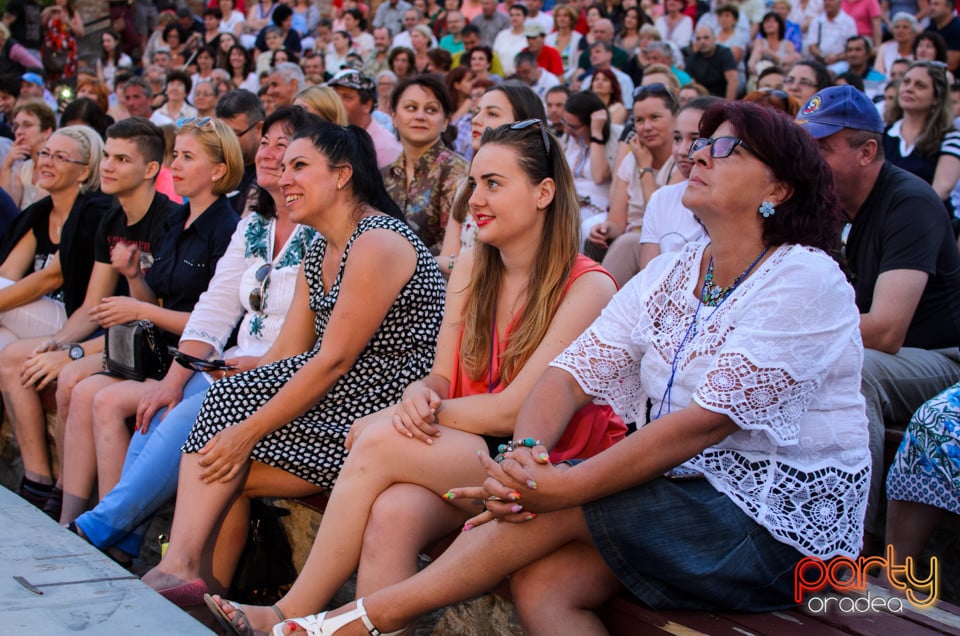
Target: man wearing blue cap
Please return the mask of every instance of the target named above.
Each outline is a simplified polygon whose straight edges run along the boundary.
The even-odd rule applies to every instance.
[[[926,400],[960,380],[960,258],[947,211],[933,189],[921,179],[883,160],[882,134],[884,127],[873,103],[861,92],[850,86],[836,86],[819,91],[802,108],[796,120],[818,140],[825,160],[832,169],[837,197],[849,220],[841,238],[842,252],[851,273],[857,304],[861,313],[860,329],[865,349],[862,386],[871,427],[871,448],[874,468],[867,517],[867,530],[883,535],[878,516],[883,470],[883,443],[885,426],[903,428],[915,410]]]

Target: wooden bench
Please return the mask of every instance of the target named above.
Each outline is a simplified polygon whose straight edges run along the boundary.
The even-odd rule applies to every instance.
[[[941,600],[930,610],[917,610],[898,592],[892,592],[873,581],[868,589],[869,597],[887,599],[894,595],[901,601],[902,612],[881,611],[845,614],[834,607],[827,613],[816,613],[805,607],[792,610],[758,614],[680,611],[657,611],[649,609],[628,594],[617,595],[597,612],[613,636],[640,636],[648,634],[699,634],[740,636],[749,635],[783,636],[817,634],[831,635],[850,634],[868,636],[920,636],[938,634],[960,634],[960,608]],[[483,598],[452,607],[448,612],[462,615],[454,619],[458,634],[515,634],[521,631],[512,608],[508,583],[504,582],[487,597],[495,595],[497,599]],[[327,502],[326,494],[300,500],[286,500],[286,506],[315,515],[317,525]],[[484,620],[490,604],[508,605],[509,621],[494,628],[477,622]],[[312,543],[313,533],[306,537],[290,534],[295,554],[302,553],[304,558]],[[424,551],[429,558],[437,558],[455,538],[455,532]],[[941,565],[941,581],[945,576],[949,566]],[[441,626],[433,634],[450,633]],[[470,606],[479,602],[482,612]],[[854,599],[863,595],[845,594]],[[470,623],[475,623],[473,633],[469,629]]]

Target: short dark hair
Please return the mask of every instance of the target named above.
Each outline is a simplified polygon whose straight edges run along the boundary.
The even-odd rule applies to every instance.
[[[483,37],[479,28],[479,27],[471,23],[467,23],[464,27],[461,32],[461,38],[465,35],[475,35],[479,37]]]
[[[937,33],[930,31],[924,31],[916,35],[912,47],[912,52],[915,57],[919,43],[923,41],[928,41],[934,46],[936,53],[935,60],[946,63],[947,59],[947,44],[943,37]]]
[[[862,41],[866,50],[867,54],[870,54],[872,50],[872,45],[869,39],[865,36],[859,34],[847,38],[845,45],[845,49],[851,42]]]
[[[5,92],[16,98],[18,98],[20,94],[21,80],[18,74],[5,74],[0,76],[0,92]]]
[[[68,104],[62,111],[60,120],[62,126],[74,123],[81,122],[93,129],[104,139],[107,128],[114,123],[114,119],[103,111],[96,101],[89,98],[78,98]]]
[[[166,79],[166,85],[173,81],[177,81],[183,84],[185,88],[185,92],[189,94],[193,86],[191,76],[183,70],[176,69],[168,72]]]
[[[778,25],[778,38],[782,40],[785,36],[785,31],[786,27],[785,20],[780,15],[771,11],[764,14],[761,20],[760,34],[766,39],[766,36],[763,34],[762,25],[768,18],[774,18]]]
[[[233,89],[220,97],[215,108],[215,116],[220,119],[230,119],[240,114],[246,114],[250,124],[262,121],[266,115],[262,102],[257,95],[245,89]]]
[[[565,110],[575,117],[582,125],[589,125],[592,113],[599,110],[606,110],[606,107],[601,99],[595,93],[588,91],[572,94],[568,99],[565,105]],[[605,144],[610,136],[610,122],[608,117],[605,121],[603,131],[601,138]]]
[[[159,127],[147,119],[139,117],[127,117],[113,124],[106,131],[106,139],[124,139],[132,141],[147,162],[155,162],[162,164],[166,148],[164,133]]]
[[[449,117],[453,111],[452,100],[443,79],[440,74],[432,73],[410,76],[399,81],[392,92],[390,98],[391,111],[396,112],[399,100],[404,92],[412,86],[418,86],[431,92],[440,104],[445,117]]]
[[[828,87],[832,85],[831,77],[826,67],[821,63],[813,59],[804,59],[794,64],[794,67],[799,66],[805,66],[814,71],[817,85],[816,87],[818,91]]]
[[[837,81],[843,80],[846,84],[855,88],[861,92],[865,92],[865,87],[863,79],[860,75],[851,71],[837,76],[834,84],[838,86]]]
[[[529,16],[529,12],[528,8],[524,5],[520,3],[515,3],[510,6],[509,10],[517,9],[521,11],[525,17]]]
[[[272,13],[272,23],[278,26],[293,15],[293,10],[289,7],[283,4],[278,3],[275,7]]]
[[[763,219],[763,237],[766,244],[775,245],[785,243],[804,245],[830,252],[834,251],[839,241],[842,214],[834,192],[832,173],[823,159],[817,141],[782,111],[757,104],[724,100],[707,108],[701,119],[699,130],[701,137],[709,138],[725,121],[760,160],[769,167],[776,179],[790,186],[793,192],[791,197],[777,206],[776,214]]]

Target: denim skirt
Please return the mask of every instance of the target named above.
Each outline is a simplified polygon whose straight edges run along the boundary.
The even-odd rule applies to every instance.
[[[583,510],[594,544],[618,579],[642,602],[655,609],[677,609],[764,612],[793,607],[793,571],[802,554],[794,548],[773,538],[768,531],[745,514],[726,496],[716,490],[704,479],[689,481],[672,481],[661,477],[649,482],[584,505]]]

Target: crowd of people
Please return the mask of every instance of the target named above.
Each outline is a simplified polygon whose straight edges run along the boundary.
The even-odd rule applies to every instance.
[[[19,494],[121,564],[137,558],[151,515],[176,498],[169,550],[142,580],[181,607],[206,604],[229,633],[400,633],[423,613],[509,581],[525,633],[603,633],[595,608],[624,589],[651,607],[764,612],[793,605],[794,566],[804,557],[854,557],[893,544],[897,557],[919,557],[944,513],[960,513],[960,218],[954,214],[960,198],[960,21],[951,0],[881,6],[876,0],[610,1],[384,0],[378,4],[339,0],[327,16],[312,0],[212,0],[201,7],[171,2],[114,3],[94,59],[77,52],[85,26],[72,1],[9,0],[0,27],[0,392],[24,462]],[[309,557],[294,587],[273,606],[238,605],[222,598],[238,570],[254,497],[303,497],[323,492],[330,498]],[[136,379],[105,370],[106,336],[137,320],[149,322],[177,362]],[[443,555],[418,574],[417,553],[458,528],[461,532]],[[356,571],[358,602],[317,615]],[[55,396],[55,453],[50,456],[43,392]],[[892,428],[905,432],[891,468],[884,464],[884,440]]]

